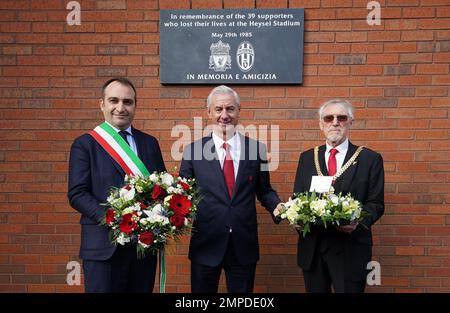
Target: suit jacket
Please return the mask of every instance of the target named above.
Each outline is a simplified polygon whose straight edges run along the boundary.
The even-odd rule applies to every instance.
[[[321,237],[325,238],[330,246],[338,253],[345,252],[349,258],[348,262],[349,268],[362,268],[363,263],[371,259],[371,251],[372,241],[371,226],[384,214],[384,176],[383,161],[381,155],[365,147],[356,160],[335,182],[334,186],[336,195],[340,192],[344,195],[348,193],[363,204],[363,209],[369,213],[364,219],[350,235],[338,231],[333,227],[329,227],[325,230],[321,227],[312,227],[312,231],[304,237],[300,234],[298,245],[298,265],[305,270],[309,269]],[[301,154],[299,161],[294,188],[294,193],[309,192],[312,176],[318,175],[314,163],[314,151],[311,149]],[[326,146],[324,145],[319,148],[319,161],[321,170],[324,175],[328,175],[324,157]],[[350,142],[344,163],[354,154],[358,147]]]
[[[98,260],[108,260],[115,251],[115,245],[111,244],[108,235],[108,228],[98,225],[104,216],[106,207],[102,206],[106,202],[111,186],[119,187],[123,185],[125,173],[116,162],[90,134],[84,134],[73,141],[70,153],[68,188],[68,198],[71,206],[81,213],[81,238],[80,255],[81,259]],[[150,172],[157,171],[165,171],[165,166],[157,139],[132,127],[132,132],[137,146],[138,156]]]
[[[195,178],[200,189],[201,200],[199,204],[197,215],[194,222],[189,251],[189,257],[192,262],[209,266],[218,266],[225,255],[231,228],[233,242],[238,260],[243,265],[256,263],[259,258],[259,253],[255,196],[271,214],[281,200],[270,185],[269,171],[262,170],[267,164],[265,145],[247,137],[241,136],[241,154],[237,176],[233,191],[233,196],[229,196],[220,163],[216,153],[212,135],[192,143],[185,149],[180,169],[180,175],[189,178]],[[202,152],[204,148],[212,153],[209,157]]]

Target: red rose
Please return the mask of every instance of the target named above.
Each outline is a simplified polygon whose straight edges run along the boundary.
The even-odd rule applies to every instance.
[[[166,195],[166,193],[164,189],[159,185],[154,185],[152,192],[152,196],[151,194],[152,199],[163,199]]]
[[[122,216],[122,220],[120,224],[119,225],[120,231],[128,235],[129,234],[134,230],[137,228],[137,224],[134,220],[133,218],[134,214],[130,213],[129,213]]]
[[[169,202],[169,204],[170,208],[174,211],[175,215],[180,215],[185,216],[189,213],[189,209],[190,209],[192,205],[190,200],[185,196],[184,196],[177,194],[173,195]]]
[[[150,246],[153,242],[154,237],[152,232],[151,231],[147,231],[139,235],[139,241],[145,244]]]
[[[185,219],[184,216],[176,214],[169,218],[170,223],[177,228],[181,228],[184,224]]]
[[[190,188],[189,184],[188,184],[184,182],[180,182],[180,186],[181,185],[183,190],[186,191],[188,191]]]
[[[106,223],[107,225],[111,225],[115,220],[115,213],[113,209],[109,208],[106,213]]]
[[[145,203],[141,202],[139,203],[140,205],[140,209],[143,210],[144,210],[148,207]]]

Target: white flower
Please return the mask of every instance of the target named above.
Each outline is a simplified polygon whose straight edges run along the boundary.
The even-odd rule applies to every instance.
[[[125,200],[125,201],[129,201],[133,199],[135,195],[135,190],[132,186],[129,190],[125,187],[120,189],[119,196]]]
[[[298,214],[296,210],[291,208],[287,210],[285,214],[286,214],[287,219],[292,223],[296,223],[298,216]]]
[[[335,195],[331,195],[329,199],[330,199],[333,204],[334,205],[338,205],[339,201],[339,197]]]
[[[155,182],[159,181],[158,180],[158,176],[156,174],[152,173],[149,177],[150,181]]]
[[[164,200],[164,204],[168,204],[171,199],[173,195],[169,195],[165,197]]]
[[[172,175],[168,173],[164,173],[161,177],[162,183],[168,186],[171,186],[173,184],[174,180],[173,176]]]
[[[149,217],[144,220],[146,220],[151,223],[154,223],[159,222],[164,224],[168,224],[169,223],[169,219],[165,216],[166,211],[165,210],[160,204],[156,204],[151,210],[144,210],[144,213]]]
[[[125,245],[125,243],[126,243],[130,242],[130,238],[125,235],[124,233],[120,233],[116,240],[118,244]]]
[[[138,185],[136,185],[136,190],[138,193],[142,193],[143,191],[143,190],[142,186]]]
[[[327,201],[323,199],[319,199],[311,202],[310,206],[314,214],[318,216],[323,216],[325,213],[325,208],[327,204]]]
[[[177,189],[171,186],[167,188],[167,192],[170,194],[173,194],[177,192],[175,192],[176,190]]]
[[[129,214],[129,213],[133,213],[135,210],[135,205],[131,205],[133,206],[130,206],[126,208],[122,211],[122,215]]]

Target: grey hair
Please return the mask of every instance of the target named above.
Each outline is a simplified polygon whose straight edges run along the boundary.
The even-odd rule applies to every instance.
[[[207,108],[209,108],[212,102],[212,97],[217,94],[229,94],[233,95],[235,100],[235,104],[239,107],[240,107],[240,98],[236,91],[231,88],[224,85],[220,85],[220,86],[215,87],[210,93],[207,98]]]
[[[329,100],[323,103],[319,109],[319,116],[320,120],[323,116],[323,113],[327,106],[334,104],[338,104],[342,106],[346,110],[348,115],[353,121],[354,117],[353,111],[354,111],[352,104],[349,101],[341,99],[331,99],[333,100]]]

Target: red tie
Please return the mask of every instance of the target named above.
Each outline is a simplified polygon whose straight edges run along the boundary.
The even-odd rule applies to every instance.
[[[230,198],[232,195],[233,189],[235,181],[234,171],[233,160],[230,153],[229,149],[229,145],[227,143],[223,143],[223,149],[224,147],[226,153],[223,165],[223,171],[225,180]]]
[[[330,150],[330,155],[328,161],[328,170],[329,176],[333,176],[336,174],[337,168],[336,154],[339,152],[338,150],[333,148],[333,149]]]

